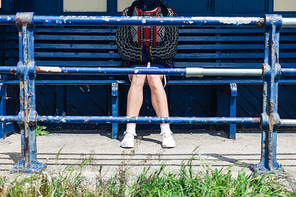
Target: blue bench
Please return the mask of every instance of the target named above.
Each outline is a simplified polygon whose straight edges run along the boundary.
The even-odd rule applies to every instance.
[[[179,68],[190,67],[217,68],[261,68],[263,60],[264,44],[264,31],[260,29],[246,28],[211,28],[179,28],[179,35],[178,52],[174,58],[175,66]],[[116,28],[110,27],[89,27],[85,26],[69,27],[41,27],[39,26],[35,28],[35,58],[37,66],[54,66],[111,67],[115,69],[121,66],[121,59],[117,52],[117,47],[115,41]],[[108,104],[106,108],[101,110],[99,115],[109,115],[118,116],[119,111],[118,88],[118,84],[128,84],[124,77],[110,77],[106,76],[100,77],[54,76],[37,76],[36,85],[44,85],[50,80],[52,85],[42,86],[38,88],[40,92],[37,96],[42,102],[37,104],[37,108],[45,103],[50,103],[46,110],[37,113],[48,115],[65,115],[65,108],[74,105],[78,106],[78,114],[83,111],[83,106],[79,107],[79,103],[74,101],[79,97],[84,98],[86,94],[72,95],[72,103],[65,107],[65,87],[60,85],[76,85],[80,84],[89,85],[105,85],[100,87],[103,95],[100,99]],[[209,79],[177,77],[170,77],[169,85],[191,85],[195,84],[204,85],[215,85],[217,92],[214,104],[217,112],[211,116],[226,117],[236,117],[237,84],[247,84],[245,83],[261,84],[262,80],[255,80],[251,78],[248,80],[239,80],[235,78],[227,77],[214,77]],[[280,61],[282,67],[295,67],[296,47],[296,43],[292,41],[296,39],[296,29],[281,29]],[[7,28],[6,60],[5,65],[10,66],[16,66],[18,61],[18,38],[16,26]],[[235,138],[236,126],[234,123],[229,125],[217,126],[218,131],[222,129],[228,132],[230,138]],[[118,123],[112,123],[112,138],[116,138],[118,131]],[[18,90],[17,86],[14,92],[10,92],[10,96],[18,98]],[[9,77],[5,83],[13,85],[14,77]],[[76,87],[68,86],[74,88],[79,88],[86,92],[88,88],[79,86]],[[18,106],[9,104],[13,111],[17,111]],[[49,102],[47,97],[52,97],[53,102]],[[282,78],[283,83],[289,83]],[[94,103],[84,105],[90,106]],[[55,96],[49,93],[54,92]],[[90,114],[97,113],[91,111]]]

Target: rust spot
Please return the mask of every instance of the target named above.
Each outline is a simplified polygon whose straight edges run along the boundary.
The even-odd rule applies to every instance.
[[[21,154],[24,159],[25,153],[24,148],[22,146],[21,149]]]
[[[29,138],[27,137],[25,137],[24,142],[24,149],[25,153],[28,153],[29,149]]]
[[[278,64],[278,55],[276,51],[275,54],[275,63]]]
[[[36,66],[35,69],[36,74],[37,73],[41,73],[41,70],[39,66]]]
[[[266,67],[264,63],[263,63],[261,67],[262,71],[263,76],[265,73],[266,75]]]
[[[266,93],[264,89],[262,93],[262,98],[264,99],[266,97]]]
[[[271,47],[273,48],[274,43],[275,45],[273,38],[271,42]]]
[[[16,75],[17,75],[17,71],[15,69],[11,69],[10,72],[11,74]]]
[[[17,14],[17,15],[16,19],[11,23],[14,25],[15,25],[19,26],[25,23],[32,23],[32,18],[28,17],[28,16],[27,12],[25,12],[21,14]]]
[[[255,117],[254,119],[254,123],[260,123],[261,122],[261,118],[259,117]]]
[[[269,107],[268,105],[269,109],[269,114],[272,114],[273,112],[273,103],[271,102],[269,102]]]
[[[258,22],[253,26],[255,27],[259,27],[264,28],[265,24],[265,21],[263,17],[261,17]]]

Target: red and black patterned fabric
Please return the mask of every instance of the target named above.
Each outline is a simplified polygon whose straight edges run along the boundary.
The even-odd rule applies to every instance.
[[[175,55],[177,51],[178,35],[178,28],[169,26],[170,27],[158,26],[122,26],[118,27],[116,35],[116,40],[118,47],[119,54],[123,60],[123,65],[128,66],[134,63],[143,63],[152,62],[161,63],[169,67],[173,67],[173,63],[172,59]],[[160,6],[153,10],[149,11],[143,11],[141,10],[135,5],[132,16],[157,17],[163,17],[162,7]],[[168,16],[172,17],[176,15],[172,8],[167,7]],[[127,12],[130,10],[127,8],[122,12],[122,16],[128,16]]]

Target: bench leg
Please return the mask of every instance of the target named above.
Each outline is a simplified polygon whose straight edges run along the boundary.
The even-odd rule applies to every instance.
[[[5,96],[6,98],[5,91],[5,86],[2,82],[0,85],[0,97],[1,95],[0,104],[0,113],[1,115],[5,115],[6,114],[5,111],[6,111],[5,108]],[[5,122],[1,122],[0,125],[0,139],[4,139],[6,137],[5,126],[6,123]]]
[[[236,83],[232,83],[230,84],[230,88],[231,94],[230,92],[229,108],[230,108],[229,111],[229,117],[236,117],[236,106],[237,90],[237,85]],[[230,124],[229,127],[229,132],[228,130],[229,138],[231,139],[235,139],[236,137],[236,124]]]
[[[111,88],[112,107],[112,116],[118,116],[118,83],[112,83]],[[117,137],[118,131],[118,123],[112,123],[112,139],[115,139]]]

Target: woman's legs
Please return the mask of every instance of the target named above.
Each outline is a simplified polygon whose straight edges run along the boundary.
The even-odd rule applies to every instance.
[[[143,101],[143,87],[146,79],[146,75],[131,75],[131,84],[130,88],[128,92],[127,101],[127,110],[126,115],[130,117],[137,117],[139,114]],[[128,123],[126,129],[124,138],[121,143],[121,147],[127,148],[131,148],[134,147],[134,137],[136,134],[136,124],[134,123]]]
[[[158,117],[169,117],[168,105],[166,93],[164,89],[162,81],[163,75],[131,75],[132,82],[128,93],[127,100],[127,116],[132,117],[138,117],[141,107],[143,103],[143,87],[147,76],[148,83],[151,90],[151,101],[154,109]],[[136,123],[128,123],[126,133],[125,131],[125,136],[121,143],[121,147],[130,148],[134,146],[134,137],[136,134]],[[163,141],[162,146],[169,148],[175,147],[175,142],[171,134],[172,134],[168,123],[161,124],[161,134],[163,137]]]
[[[164,76],[162,75],[147,75],[147,79],[149,86],[151,90],[151,99],[153,107],[158,117],[169,117],[169,114],[168,105],[166,93],[163,86],[162,80]],[[160,123],[161,133],[162,137],[163,135],[163,141],[162,146],[167,148],[171,148],[175,147],[175,142],[171,134],[172,134],[171,130],[170,129],[169,124],[165,123],[161,124]]]

